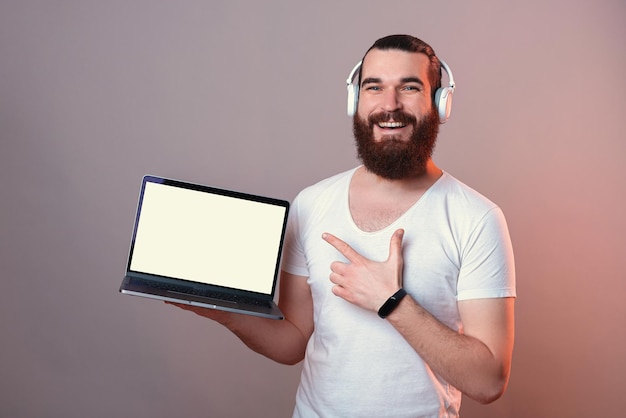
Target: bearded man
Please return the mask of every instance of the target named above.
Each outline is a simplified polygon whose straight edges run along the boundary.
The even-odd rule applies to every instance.
[[[283,258],[279,305],[285,316],[284,322],[185,306],[180,306],[225,325],[254,350],[280,363],[293,364],[304,361],[293,417],[459,417],[461,393],[486,404],[499,398],[506,389],[510,372],[514,334],[515,275],[512,249],[505,219],[498,206],[436,166],[431,157],[440,124],[448,118],[450,107],[443,101],[449,92],[441,88],[441,63],[429,45],[409,35],[393,35],[377,40],[363,58],[356,87],[353,123],[358,155],[363,164],[304,189],[292,203]]]

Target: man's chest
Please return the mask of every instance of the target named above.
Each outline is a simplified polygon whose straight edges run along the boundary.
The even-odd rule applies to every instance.
[[[373,232],[381,230],[387,227],[396,221],[412,207],[421,195],[416,194],[399,197],[384,196],[371,193],[355,193],[350,194],[349,208],[351,217],[356,225],[362,230],[366,232]]]

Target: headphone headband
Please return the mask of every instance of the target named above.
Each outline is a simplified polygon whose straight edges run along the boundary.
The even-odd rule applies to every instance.
[[[362,65],[362,61],[359,61],[354,67],[350,73],[346,81],[346,82],[349,87],[353,83],[357,73]]]

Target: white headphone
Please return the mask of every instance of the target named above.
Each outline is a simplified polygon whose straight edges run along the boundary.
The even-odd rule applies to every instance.
[[[449,82],[447,87],[440,87],[435,94],[435,104],[438,110],[440,123],[445,123],[451,115],[452,96],[455,88],[455,84],[452,72],[448,65],[440,59],[441,66],[448,75]],[[348,96],[347,109],[348,116],[353,116],[356,112],[358,103],[359,89],[358,84],[353,84],[362,64],[361,60],[352,70],[346,81],[347,83]]]

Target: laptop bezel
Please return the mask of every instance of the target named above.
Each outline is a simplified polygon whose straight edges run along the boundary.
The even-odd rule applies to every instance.
[[[212,186],[154,175],[144,175],[142,179],[141,188],[137,205],[132,235],[128,253],[125,275],[130,278],[153,280],[177,285],[188,286],[198,289],[229,293],[242,296],[247,296],[269,301],[273,301],[276,293],[280,272],[282,254],[290,205],[289,201],[281,199]],[[154,183],[203,192],[207,192],[225,196],[278,206],[284,209],[284,213],[278,251],[270,293],[259,292],[182,279],[183,278],[172,277],[132,270],[131,265],[142,208],[147,183]]]

